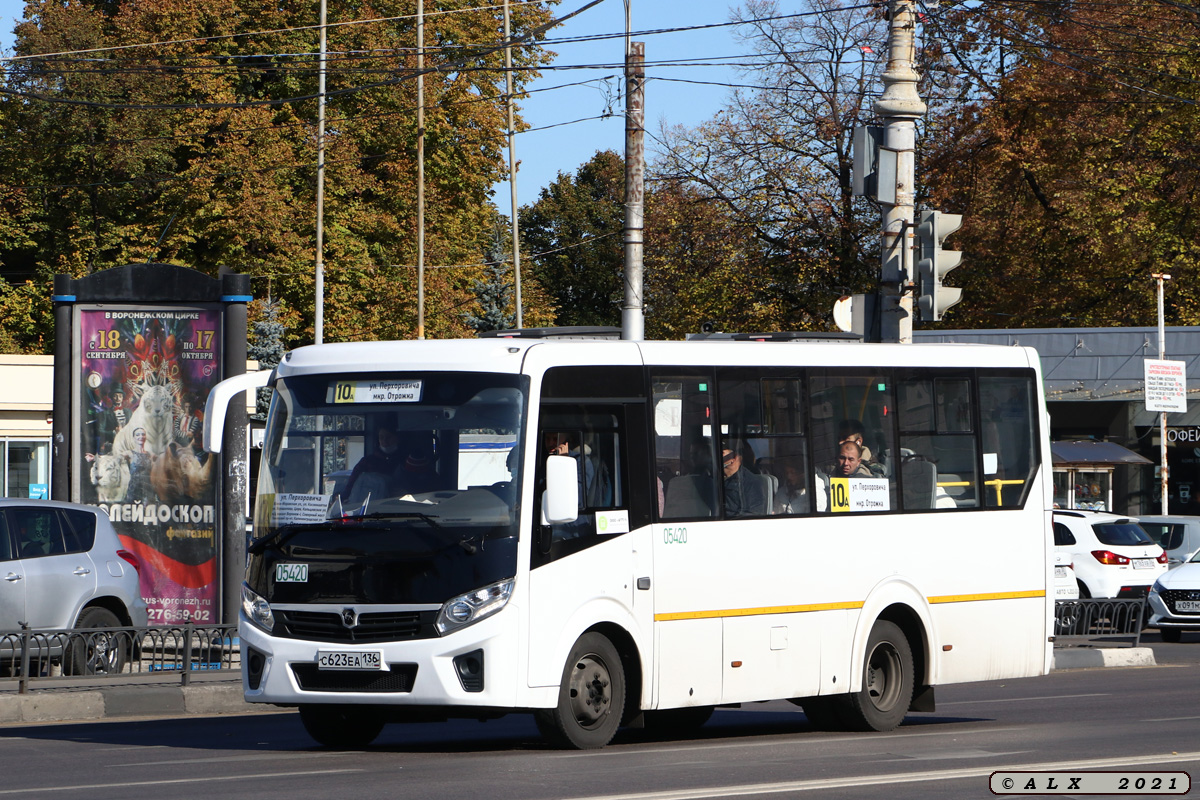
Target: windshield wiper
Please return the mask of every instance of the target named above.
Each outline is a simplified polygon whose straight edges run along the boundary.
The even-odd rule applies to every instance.
[[[253,555],[259,554],[272,545],[281,546],[300,532],[307,529],[311,529],[322,525],[325,523],[312,523],[308,524],[297,524],[280,526],[266,536],[251,542],[246,551]]]
[[[388,511],[386,512],[374,512],[361,515],[348,516],[343,521],[350,522],[365,520],[402,519],[420,519],[435,529],[442,529],[444,526],[436,520],[436,516],[426,514],[421,512],[407,511]]]

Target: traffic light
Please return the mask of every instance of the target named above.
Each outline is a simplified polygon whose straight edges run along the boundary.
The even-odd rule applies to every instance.
[[[935,211],[921,211],[917,230],[918,251],[917,260],[918,292],[917,310],[922,321],[936,321],[941,319],[947,309],[960,302],[962,295],[960,288],[942,286],[946,274],[961,264],[962,252],[942,250],[943,241],[962,226],[962,216]]]

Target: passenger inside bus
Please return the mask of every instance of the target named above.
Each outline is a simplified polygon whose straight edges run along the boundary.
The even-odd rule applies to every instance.
[[[770,507],[768,485],[771,476],[755,474],[743,467],[742,449],[740,443],[730,440],[723,445],[722,456],[725,496],[725,510],[727,516],[754,516],[767,514]]]
[[[886,476],[886,469],[883,464],[878,461],[870,449],[865,443],[865,428],[860,421],[853,419],[844,419],[838,426],[838,443],[855,442],[861,449],[860,463],[873,475],[881,477]]]
[[[861,445],[851,439],[840,443],[837,456],[833,464],[828,467],[827,472],[834,477],[875,477],[867,465],[863,463],[864,449]]]
[[[436,477],[427,448],[412,436],[402,440],[395,426],[385,425],[377,430],[377,449],[363,457],[354,468],[344,490],[347,505],[352,507],[366,501],[369,497],[376,498],[393,497],[431,491],[435,486]]]

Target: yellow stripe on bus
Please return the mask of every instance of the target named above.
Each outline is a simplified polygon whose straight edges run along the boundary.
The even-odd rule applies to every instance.
[[[817,611],[856,609],[863,607],[864,603],[861,601],[853,602],[842,602],[740,609],[663,613],[654,615],[655,621],[667,621],[705,619],[746,616],[812,612]]]
[[[940,596],[927,598],[931,604],[986,601],[1045,597],[1047,593],[1043,590],[1031,590],[1029,591],[1007,592]]]
[[[838,610],[860,609],[866,604],[862,601],[841,602],[754,608],[661,613],[654,616],[656,622],[783,614]],[[1044,590],[1024,591],[942,596],[927,598],[931,604],[1034,598],[1047,596]]]

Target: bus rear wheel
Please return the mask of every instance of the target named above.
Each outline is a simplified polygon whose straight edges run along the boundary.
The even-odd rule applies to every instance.
[[[323,746],[339,750],[363,748],[372,743],[382,731],[386,720],[383,714],[377,709],[367,706],[343,705],[311,705],[299,705],[299,714],[304,728],[313,739]]]
[[[554,746],[569,749],[597,749],[605,746],[616,733],[623,715],[626,697],[625,676],[619,653],[607,637],[590,631],[580,637],[573,647],[563,671],[558,703],[554,708],[536,711],[534,717],[540,732]]]
[[[863,666],[862,687],[859,691],[846,696],[844,705],[839,709],[839,719],[849,730],[870,731],[889,731],[899,726],[907,713],[914,692],[914,664],[910,645],[901,629],[890,621],[879,620],[875,624],[869,637]]]

